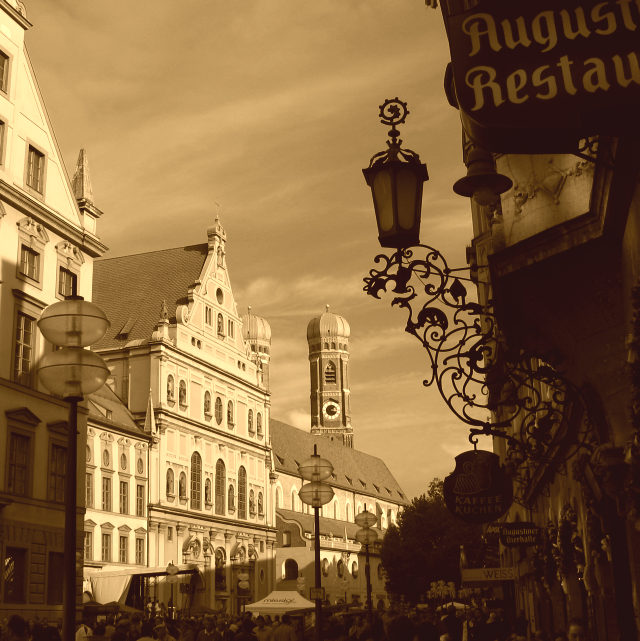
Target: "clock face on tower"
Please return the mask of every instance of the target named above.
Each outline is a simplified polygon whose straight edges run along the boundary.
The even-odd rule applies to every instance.
[[[339,404],[332,400],[331,400],[324,403],[322,410],[324,417],[328,419],[335,419],[339,417],[340,412],[340,408]]]

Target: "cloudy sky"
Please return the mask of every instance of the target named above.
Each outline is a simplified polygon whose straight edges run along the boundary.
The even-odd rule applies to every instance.
[[[408,102],[411,113],[401,131],[405,146],[417,151],[430,170],[423,201],[422,241],[442,250],[451,266],[461,266],[472,234],[468,201],[454,195],[450,185],[464,173],[458,115],[445,101],[442,78],[449,54],[441,15],[418,0],[103,0],[24,0],[32,26],[26,44],[70,175],[81,147],[88,151],[96,206],[105,212],[98,229],[112,256],[206,242],[206,230],[218,211],[228,234],[228,265],[240,312],[248,305],[272,325],[272,416],[309,429],[309,395],[306,324],[327,305],[349,320],[352,331],[351,354],[352,408],[356,448],[383,458],[409,496],[423,493],[432,477],[447,475],[454,467],[453,455],[468,448],[466,427],[458,423],[434,390],[422,387],[428,363],[418,342],[404,332],[405,314],[362,293],[362,282],[379,250],[370,194],[361,173],[372,155],[385,147],[386,130],[377,119],[379,104],[395,95]]]

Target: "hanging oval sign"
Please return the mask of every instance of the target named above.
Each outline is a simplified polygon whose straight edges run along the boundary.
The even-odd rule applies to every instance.
[[[457,517],[470,523],[488,523],[500,517],[507,511],[513,500],[512,481],[501,466],[499,457],[494,453],[483,450],[471,450],[455,456],[456,468],[444,481],[443,491],[446,507]]]

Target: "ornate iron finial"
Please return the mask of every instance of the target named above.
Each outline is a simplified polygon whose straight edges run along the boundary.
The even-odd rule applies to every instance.
[[[402,101],[397,97],[390,99],[386,99],[379,107],[379,117],[382,124],[392,127],[388,133],[390,140],[387,140],[388,149],[382,152],[377,153],[371,159],[369,167],[377,166],[388,162],[402,159],[403,161],[411,163],[420,163],[418,154],[410,150],[401,148],[402,141],[399,137],[400,133],[396,126],[404,123],[409,112],[407,108],[407,103]]]

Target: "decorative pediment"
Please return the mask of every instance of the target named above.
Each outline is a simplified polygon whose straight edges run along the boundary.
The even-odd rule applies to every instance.
[[[114,525],[109,522],[107,522],[100,525],[101,529],[104,530],[111,531],[115,529]]]
[[[128,533],[132,530],[131,529],[128,525],[125,524],[118,527],[119,532],[124,533]]]
[[[67,241],[61,241],[56,245],[56,249],[59,259],[69,266],[74,264],[78,266],[82,265],[84,262],[84,257],[81,251],[73,244]]]
[[[26,216],[16,223],[20,234],[24,238],[29,238],[33,242],[38,242],[42,244],[45,244],[49,242],[49,237],[45,228],[43,225],[37,222],[32,217]]]
[[[112,434],[108,432],[102,432],[100,435],[100,440],[112,442],[114,438]]]
[[[66,435],[68,431],[68,425],[67,421],[55,421],[51,422],[48,422],[47,425],[48,430],[55,433],[62,434]]]
[[[97,525],[93,520],[89,519],[84,521],[84,526],[85,530],[94,529],[96,526]]]
[[[5,411],[6,420],[20,423],[27,426],[36,427],[41,421],[28,407],[23,407]]]
[[[145,528],[139,527],[140,528],[135,529],[135,534],[140,535],[146,535],[147,532]]]

